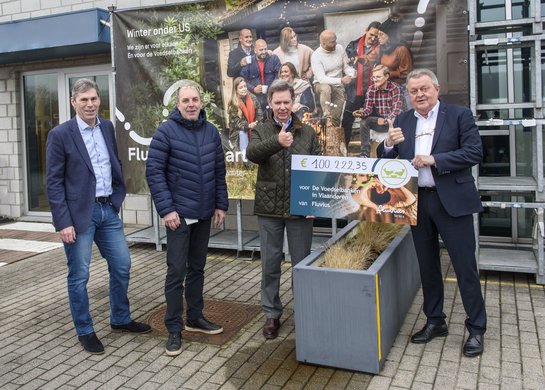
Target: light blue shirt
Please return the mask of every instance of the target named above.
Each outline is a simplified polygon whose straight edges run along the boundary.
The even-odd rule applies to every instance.
[[[77,123],[82,137],[91,161],[96,179],[96,197],[104,197],[109,196],[113,193],[112,184],[112,171],[109,153],[100,126],[100,122],[97,116],[95,127],[91,127],[78,116],[76,116]]]
[[[291,114],[287,122],[286,123],[286,129],[288,129],[291,124],[292,120]],[[283,125],[283,123],[279,122],[274,116],[273,118],[274,122],[282,127]]]

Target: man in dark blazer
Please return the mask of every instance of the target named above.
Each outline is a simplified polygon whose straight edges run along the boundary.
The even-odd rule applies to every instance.
[[[126,193],[112,122],[98,116],[100,102],[99,91],[95,82],[87,79],[79,79],[72,88],[71,103],[76,113],[74,118],[57,126],[49,132],[46,145],[46,188],[55,228],[60,234],[67,258],[68,274],[67,278],[69,303],[73,320],[79,340],[86,351],[93,354],[104,353],[104,347],[94,332],[93,323],[90,315],[87,288],[93,240],[107,262],[110,276],[110,321],[112,331],[142,333],[151,332],[151,326],[131,320],[127,291],[129,282],[131,259],[125,239],[122,222],[118,214]]]
[[[475,240],[472,214],[483,210],[470,168],[482,161],[482,143],[471,111],[465,107],[445,104],[438,99],[440,89],[437,78],[432,71],[425,69],[415,69],[407,76],[407,87],[413,109],[399,115],[394,123],[390,123],[387,139],[376,149],[379,157],[410,159],[419,172],[418,207],[417,225],[412,227],[413,239],[418,257],[424,298],[423,310],[427,318],[426,325],[410,339],[414,343],[426,343],[436,337],[448,335],[448,329],[443,311],[444,289],[441,270],[438,235],[440,235],[448,251],[457,279],[463,303],[467,316],[465,323],[469,336],[463,348],[464,355],[471,357],[482,354],[484,347],[484,334],[486,330],[486,314],[475,256]]]

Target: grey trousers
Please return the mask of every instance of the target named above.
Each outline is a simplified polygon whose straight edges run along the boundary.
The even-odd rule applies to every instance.
[[[281,264],[283,257],[283,249],[284,229],[287,233],[288,246],[291,257],[292,266],[296,265],[310,253],[312,238],[313,219],[299,218],[301,219],[289,219],[259,216],[258,219],[260,238],[262,270],[261,293],[261,300],[264,314],[266,318],[270,318],[279,319],[283,312],[283,307],[280,299],[279,292],[281,273]]]

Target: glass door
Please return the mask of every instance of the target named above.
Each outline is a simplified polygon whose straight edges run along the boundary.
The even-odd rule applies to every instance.
[[[26,177],[27,211],[29,215],[39,215],[50,211],[45,188],[46,169],[45,156],[46,141],[48,132],[57,125],[73,117],[75,113],[70,103],[71,86],[80,78],[89,78],[97,83],[100,91],[101,105],[99,115],[106,118],[111,119],[112,107],[112,79],[109,65],[99,67],[55,70],[46,72],[24,74],[22,80],[24,118]]]
[[[48,211],[49,207],[45,191],[45,144],[48,131],[59,124],[59,103],[57,85],[57,73],[30,75],[23,78],[26,150],[27,160],[27,171],[28,207],[29,211]]]

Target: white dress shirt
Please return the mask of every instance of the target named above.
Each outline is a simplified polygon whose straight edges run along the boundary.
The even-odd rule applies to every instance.
[[[434,136],[439,106],[439,101],[436,104],[426,117],[423,116],[414,110],[414,114],[417,119],[417,122],[415,132],[415,155],[423,155],[430,156]],[[419,173],[418,178],[418,187],[435,187],[435,182],[431,171],[431,167],[418,168]]]

